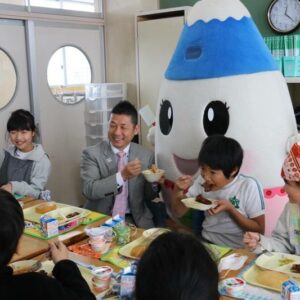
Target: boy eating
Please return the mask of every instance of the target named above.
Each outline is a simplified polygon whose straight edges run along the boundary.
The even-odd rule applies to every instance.
[[[213,135],[205,139],[203,143],[198,157],[198,161],[200,169],[200,174],[194,182],[191,176],[185,175],[178,178],[175,184],[173,196],[171,202],[171,212],[177,217],[181,217],[187,213],[189,209],[181,202],[183,198],[196,197],[201,194],[205,199],[213,199],[215,206],[205,211],[201,234],[203,239],[209,242],[234,248],[243,248],[243,235],[245,231],[249,231],[263,233],[265,224],[263,192],[261,186],[254,178],[240,174],[239,172],[243,159],[243,151],[240,145],[236,140],[220,135]]]

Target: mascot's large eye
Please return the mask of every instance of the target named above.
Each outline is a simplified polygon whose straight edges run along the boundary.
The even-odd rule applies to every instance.
[[[173,111],[171,103],[167,100],[163,100],[160,108],[159,119],[159,124],[161,132],[165,135],[168,135],[170,132],[172,128],[173,122]]]
[[[215,134],[220,134],[224,135],[226,133],[229,126],[229,107],[227,107],[226,103],[216,100],[218,101],[213,101],[209,103],[205,109],[204,115],[203,118],[203,123],[204,129],[207,135],[209,136]]]

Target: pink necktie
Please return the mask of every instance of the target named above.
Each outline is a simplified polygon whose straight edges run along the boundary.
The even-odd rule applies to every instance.
[[[125,217],[126,210],[127,208],[128,188],[128,182],[126,181],[124,181],[121,192],[115,196],[115,201],[112,215],[114,216],[118,214],[122,217]],[[126,153],[122,151],[121,151],[117,153],[118,159],[118,171],[120,171],[124,168],[125,164],[125,159]]]

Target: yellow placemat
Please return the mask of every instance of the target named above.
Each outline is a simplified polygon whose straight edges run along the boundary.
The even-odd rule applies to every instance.
[[[100,260],[106,262],[108,262],[120,268],[124,268],[129,266],[134,260],[126,258],[120,255],[119,256],[119,252],[120,246],[117,246],[102,256]]]
[[[204,245],[210,254],[213,260],[217,262],[226,254],[232,250],[231,248],[223,246],[215,245],[217,244],[212,244],[204,242],[203,243]]]

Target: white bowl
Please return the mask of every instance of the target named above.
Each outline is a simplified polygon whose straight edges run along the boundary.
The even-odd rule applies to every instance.
[[[154,173],[150,170],[149,169],[147,170],[142,171],[143,174],[146,180],[151,183],[156,182],[158,182],[163,175],[164,175],[165,171],[161,169],[156,169],[158,170]]]

